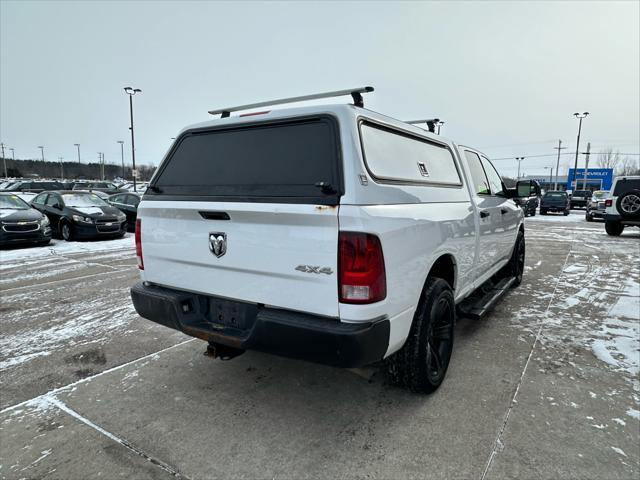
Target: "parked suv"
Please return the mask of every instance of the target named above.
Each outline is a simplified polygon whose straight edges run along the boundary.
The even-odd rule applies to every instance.
[[[507,190],[489,159],[476,149],[462,146],[420,128],[368,110],[359,105],[336,105],[283,109],[249,116],[229,117],[230,112],[241,108],[221,110],[222,118],[183,129],[161,163],[139,205],[135,239],[141,280],[131,291],[134,306],[140,316],[207,341],[210,355],[229,358],[251,349],[343,367],[357,367],[385,359],[393,381],[416,392],[432,392],[443,382],[452,351],[456,314],[477,318],[487,313],[502,295],[522,281],[525,256],[523,213],[511,198],[531,195],[537,187],[528,181],[518,183],[517,190]]]
[[[587,204],[586,208],[585,217],[586,221],[591,222],[595,218],[603,218],[605,210],[605,201],[609,194],[609,192],[604,190],[598,190],[594,191]]]
[[[611,197],[605,200],[605,212],[604,216],[605,224],[605,229],[608,234],[614,236],[619,236],[623,231],[626,226],[631,226],[640,227],[640,176],[621,176],[615,178],[611,191]]]
[[[564,191],[547,191],[542,197],[540,203],[540,214],[545,215],[549,212],[562,212],[566,217],[570,212],[570,202],[568,194]]]
[[[570,209],[581,207],[586,207],[588,202],[591,197],[592,193],[590,190],[577,190],[572,193],[570,200]]]

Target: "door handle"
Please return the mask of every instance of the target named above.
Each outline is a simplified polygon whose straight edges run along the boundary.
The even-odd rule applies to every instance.
[[[504,208],[501,209],[501,214],[503,214],[503,215],[508,213],[508,210]]]
[[[481,211],[480,213],[480,217],[483,218],[485,218],[489,216],[490,214],[490,212],[486,211]]]

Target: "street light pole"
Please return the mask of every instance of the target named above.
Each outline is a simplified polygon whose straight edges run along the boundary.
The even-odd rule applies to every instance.
[[[526,158],[524,157],[516,157],[515,159],[518,163],[518,170],[517,179],[521,178],[520,177],[520,166],[521,162]]]
[[[124,88],[125,93],[129,95],[130,113],[130,128],[131,132],[132,154],[132,171],[134,192],[137,192],[136,185],[136,177],[137,175],[135,163],[135,147],[134,134],[133,111],[133,104],[132,100],[134,95],[137,93],[142,93],[141,89],[129,87]]]
[[[590,148],[590,142],[588,142],[586,152],[584,152],[585,156],[585,166],[584,173],[583,186],[583,190],[587,190],[587,186],[588,168],[589,164]]]
[[[10,151],[11,149],[12,155],[12,160],[16,161],[15,160],[15,152],[14,148],[9,148]]]
[[[61,171],[61,180],[65,179],[64,178],[63,169],[63,165],[62,161],[64,157],[60,157],[62,156],[58,157],[60,165]]]
[[[45,161],[44,154],[44,146],[38,146],[39,149],[41,149],[41,157],[43,162]]]
[[[0,143],[0,148],[2,153],[2,157],[4,165],[4,178],[8,178],[6,161],[5,154],[5,145],[4,143]]]
[[[437,134],[440,135],[441,126],[445,124],[445,122],[440,120],[438,120],[435,124],[437,127]]]
[[[572,189],[575,182],[575,190],[577,190],[577,178],[576,176],[578,164],[579,148],[580,141],[582,120],[588,116],[590,112],[583,112],[582,114],[578,113],[572,114],[579,119],[579,125],[577,137],[577,142],[575,156],[574,168],[572,178]]]
[[[124,159],[124,155],[123,151],[124,141],[117,141],[121,146],[121,153],[122,171],[122,178],[124,181],[125,174]]]
[[[80,144],[77,143],[73,145],[77,147],[78,164],[82,163],[81,162],[80,151]]]
[[[556,167],[556,172],[554,190],[558,190],[558,182],[559,168],[559,164],[561,152],[562,149],[566,149],[566,147],[562,147],[562,140],[559,140],[558,147],[553,148],[558,150],[558,153]]]

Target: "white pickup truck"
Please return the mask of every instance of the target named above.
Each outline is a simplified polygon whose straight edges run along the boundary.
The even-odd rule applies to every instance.
[[[251,349],[343,367],[355,367],[384,360],[394,381],[416,392],[432,392],[442,383],[451,357],[456,314],[479,318],[522,279],[525,251],[523,212],[510,198],[540,194],[535,182],[519,182],[516,190],[507,190],[489,159],[474,148],[462,146],[417,126],[364,109],[361,94],[373,90],[369,87],[291,100],[352,93],[354,104],[291,108],[230,117],[232,111],[267,105],[259,104],[214,111],[223,117],[183,129],[160,165],[139,206],[136,233],[136,249],[142,280],[131,289],[134,306],[142,317],[208,341],[211,355],[229,358]]]

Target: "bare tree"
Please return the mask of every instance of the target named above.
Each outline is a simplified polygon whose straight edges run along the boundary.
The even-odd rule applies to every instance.
[[[637,160],[633,158],[626,156],[620,161],[619,166],[616,171],[617,175],[626,175],[624,176],[633,175],[640,175],[640,167]]]
[[[605,168],[616,169],[621,161],[619,151],[614,152],[611,147],[607,147],[598,153],[597,161],[597,165],[601,168]]]

